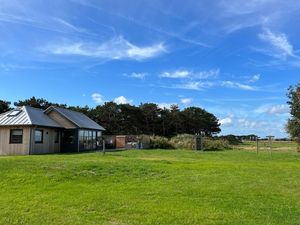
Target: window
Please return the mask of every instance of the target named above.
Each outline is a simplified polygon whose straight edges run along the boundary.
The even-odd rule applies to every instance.
[[[86,130],[79,130],[79,144],[80,150],[91,150],[96,149],[96,137],[97,132],[96,131]]]
[[[23,129],[11,129],[10,132],[10,144],[22,144],[23,140]]]
[[[10,112],[7,116],[12,117],[16,116],[22,112],[21,110],[14,110]]]
[[[37,129],[35,131],[34,139],[35,137],[34,141],[35,139],[35,143],[43,143],[43,130]]]
[[[54,134],[55,135],[54,140],[55,143],[59,143],[59,131],[56,130]]]

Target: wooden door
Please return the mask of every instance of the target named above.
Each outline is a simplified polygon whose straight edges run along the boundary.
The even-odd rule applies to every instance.
[[[117,149],[121,148],[125,148],[125,136],[116,136],[116,147]]]

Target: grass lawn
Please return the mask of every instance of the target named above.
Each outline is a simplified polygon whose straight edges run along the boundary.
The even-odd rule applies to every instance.
[[[275,151],[272,156],[265,151],[258,155],[253,151],[240,151],[236,150],[213,152],[199,152],[179,150],[150,150],[144,151],[133,150],[121,152],[112,152],[105,155],[98,153],[0,157],[0,224],[73,224],[143,225],[152,224],[180,225],[189,224],[193,225],[204,224],[277,224],[300,224],[300,153]]]
[[[297,151],[297,143],[293,141],[272,141],[272,150],[277,151],[293,151],[291,152]],[[246,141],[237,146],[234,146],[234,148],[248,150],[256,150],[257,143],[255,142],[257,141]],[[269,141],[264,140],[260,140],[259,143],[259,150],[260,150],[264,151],[269,150]]]

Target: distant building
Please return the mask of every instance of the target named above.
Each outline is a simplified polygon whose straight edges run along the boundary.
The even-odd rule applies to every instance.
[[[101,144],[101,139],[102,133],[105,129],[101,126],[82,113],[66,109],[53,106],[43,110],[27,106],[23,106],[7,112],[0,114],[0,155],[17,155],[40,154],[48,153],[71,152],[76,152],[99,149]]]

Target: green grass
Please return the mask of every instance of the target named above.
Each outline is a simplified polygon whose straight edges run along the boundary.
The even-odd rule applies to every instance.
[[[293,151],[291,152],[297,151],[297,143],[293,141],[272,141],[272,148],[275,152],[276,150],[283,151]],[[252,150],[256,150],[256,145],[257,145],[256,141],[246,141],[236,146],[232,146],[236,149]],[[259,143],[259,149],[263,151],[268,150],[269,150],[269,141],[264,140],[260,140]]]
[[[132,225],[165,224],[191,225],[206,224],[277,224],[300,224],[300,154],[293,152],[282,152],[276,151],[272,156],[265,151],[258,155],[250,151],[236,151],[202,152],[171,150],[157,150],[139,151],[133,150],[122,152],[112,152],[105,155],[98,153],[55,155],[0,157],[0,224],[28,224],[32,225],[51,224],[105,224],[112,225],[125,224]]]

